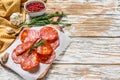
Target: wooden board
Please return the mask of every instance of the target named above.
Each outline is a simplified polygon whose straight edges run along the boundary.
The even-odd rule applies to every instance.
[[[25,79],[34,80],[38,79],[39,78],[40,79],[44,77],[48,71],[50,67],[51,64],[45,64],[40,62],[39,66],[36,68],[38,70],[32,71],[30,72],[22,69],[20,64],[16,64],[13,60],[11,56],[12,56],[13,51],[18,45],[22,44],[20,38],[18,37],[10,47],[5,51],[4,52],[4,53],[8,53],[9,55],[8,61],[4,64],[2,60],[2,65],[12,70],[18,74]],[[69,37],[68,37],[62,32],[56,29],[58,33],[59,39],[59,46],[54,50],[55,54],[55,58],[56,58],[65,50],[68,45],[69,45],[70,41]],[[42,29],[42,27],[32,27],[31,30],[38,30]]]

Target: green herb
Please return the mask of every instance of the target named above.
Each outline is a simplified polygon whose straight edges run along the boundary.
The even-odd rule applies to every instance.
[[[28,22],[25,23],[24,26],[31,27],[35,25],[36,26],[43,26],[49,24],[56,24],[54,25],[58,24],[56,25],[62,25],[62,27],[71,26],[71,24],[62,22],[60,21],[56,21],[52,20],[52,17],[66,17],[66,15],[62,13],[63,14],[61,14],[57,12],[53,14],[45,14],[41,16],[33,18]]]
[[[45,44],[45,40],[40,40],[40,41],[36,43],[29,49],[27,53],[30,54],[31,54],[31,51],[40,46],[43,46]]]
[[[45,40],[41,40],[32,46],[35,48],[41,46],[43,46],[45,44]]]
[[[47,14],[34,18],[29,21],[30,22],[25,23],[25,25],[30,25],[43,24],[44,21],[45,24],[46,20],[48,20],[53,17],[66,17],[66,15],[62,13],[63,14],[61,14],[57,12],[53,14]],[[39,21],[43,21],[42,22],[39,23]],[[48,22],[47,21],[47,23],[48,23]]]
[[[71,24],[67,23],[60,22],[56,21],[52,21],[49,23],[53,24],[57,24],[65,26],[71,26]]]
[[[26,24],[30,26],[36,25],[37,26],[43,26],[47,24],[57,24],[65,26],[70,26],[72,25],[68,23],[58,22],[60,21],[47,20],[43,20],[41,21],[37,21],[33,24]]]

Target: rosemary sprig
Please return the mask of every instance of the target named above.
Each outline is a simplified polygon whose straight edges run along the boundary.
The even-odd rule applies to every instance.
[[[39,26],[43,26],[47,24],[59,24],[65,26],[70,26],[72,25],[68,23],[58,22],[60,21],[47,20],[43,20],[41,21],[36,21],[35,23],[31,24],[27,24],[25,25],[33,26],[34,25]]]
[[[56,21],[52,21],[49,23],[53,24],[57,24],[65,26],[71,26],[71,24],[67,23],[60,22]]]
[[[43,46],[45,44],[45,40],[40,40],[40,41],[36,43],[29,49],[27,53],[30,54],[31,54],[31,51],[40,46]]]
[[[45,40],[41,40],[32,46],[34,47],[32,48],[38,48],[36,47],[43,46],[45,44]]]
[[[30,22],[25,23],[25,25],[33,25],[37,23],[39,23],[39,21],[42,21],[41,24],[46,22],[46,20],[48,20],[53,17],[66,17],[66,15],[62,13],[63,14],[61,14],[57,12],[53,14],[47,14],[34,18],[29,21]]]

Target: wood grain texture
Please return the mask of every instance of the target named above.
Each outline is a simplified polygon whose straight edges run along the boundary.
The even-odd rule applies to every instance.
[[[102,0],[100,3],[100,1],[92,2],[82,2],[84,3],[80,2],[66,1],[62,1],[58,2],[60,1],[56,2],[58,1],[54,2],[50,1],[50,3],[48,0],[47,7],[48,5],[47,11],[48,9],[48,12],[52,10],[54,8],[61,8],[62,9],[64,13],[69,14],[81,15],[86,14],[114,14],[112,13],[117,14],[113,12],[117,11],[116,10],[117,3],[113,0],[113,1],[108,2],[104,2],[103,4]]]
[[[53,66],[50,70],[48,74],[44,80],[64,80],[62,79],[67,80],[120,80],[120,75],[119,77],[120,73],[120,65],[69,65],[65,64],[67,65],[63,65],[55,64],[57,65],[53,65]]]
[[[93,2],[100,2],[104,4],[104,3],[108,3],[114,1],[118,1],[119,3],[119,0],[47,0],[48,3],[53,2],[51,3],[57,2],[61,2],[59,3],[64,2],[73,2],[71,3],[76,2],[80,3]]]
[[[67,80],[120,80],[120,65],[77,65],[67,64],[63,65],[59,64],[53,64],[52,67],[46,76],[43,80],[64,80],[62,79]],[[0,66],[0,80],[24,80],[24,79],[17,75],[12,72],[9,71]],[[6,76],[8,77],[5,77]]]
[[[106,37],[110,36],[117,37],[115,36],[120,36],[120,22],[119,24],[120,20],[120,16],[118,15],[85,15],[81,16],[77,15],[68,15],[67,18],[63,18],[62,21],[65,22],[71,23],[73,25],[70,27],[66,27],[65,30],[70,33],[70,36],[108,36]]]
[[[68,1],[70,0],[48,0],[47,7],[48,5],[47,12],[50,13],[55,11],[55,8],[60,9],[66,14],[68,14],[68,17],[66,18],[62,18],[63,22],[67,22],[72,24],[72,26],[70,27],[65,28],[71,37],[72,36],[108,36],[106,37],[110,36],[113,37],[120,36],[119,31],[120,23],[120,12],[119,3],[117,1],[113,0],[106,1],[102,0],[72,0]],[[73,29],[74,26],[74,31]]]
[[[58,57],[55,61],[54,63],[75,63],[90,64],[96,64],[94,63],[99,64],[120,64],[120,38],[91,38],[85,37],[87,38],[79,37],[75,37],[77,38],[72,38],[72,41],[70,45],[63,54]]]

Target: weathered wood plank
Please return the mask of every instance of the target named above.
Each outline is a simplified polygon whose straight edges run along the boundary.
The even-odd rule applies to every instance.
[[[79,15],[67,15],[67,17],[62,18],[62,21],[64,21],[72,23],[77,23],[82,24],[80,23],[85,24],[91,24],[92,25],[97,24],[98,21],[100,23],[98,24],[107,23],[116,24],[120,24],[119,21],[120,23],[120,15],[116,14],[109,14],[111,15],[101,14],[97,15],[93,14],[95,15],[81,15],[83,16]],[[94,22],[94,23],[93,24],[93,22]]]
[[[119,10],[116,8],[119,8],[118,4],[119,4],[118,2],[113,0],[106,1],[102,0],[104,1],[98,0],[84,0],[82,1],[86,1],[82,3],[81,0],[80,1],[78,0],[77,1],[73,0],[52,0],[54,1],[48,0],[47,7],[48,5],[48,12],[50,12],[50,13],[55,11],[54,7],[55,8],[59,8],[64,11],[63,12],[70,14],[72,14],[73,15],[68,15],[68,17],[63,19],[64,22],[68,22],[72,24],[72,27],[69,27],[65,29],[67,33],[71,36],[109,36],[113,37],[120,36],[119,32],[120,30],[119,31],[120,22],[119,24],[120,20],[120,11],[116,11]],[[116,15],[112,15],[115,13]],[[88,14],[90,13],[91,15]],[[117,12],[118,14],[116,14]],[[69,10],[71,11],[68,11]]]
[[[104,3],[102,2],[83,2],[85,3],[77,2],[67,1],[63,2],[65,1],[61,2],[56,2],[58,1],[54,2],[49,2],[48,0],[47,7],[48,5],[47,12],[52,12],[52,9],[57,8],[63,9],[62,10],[63,12],[67,14],[74,14],[78,15],[89,14],[116,14],[118,13],[117,9],[118,11],[118,2],[114,1]]]
[[[50,2],[100,2],[104,4],[104,3],[108,3],[114,1],[118,1],[119,3],[119,0],[47,0],[48,4]]]
[[[120,80],[120,65],[80,65],[64,64],[65,65],[59,64],[53,64],[52,68],[50,70],[47,75],[43,80],[64,80],[62,79],[67,80]],[[25,80],[23,79],[19,76],[11,72],[6,70],[2,67],[0,65],[0,80]]]
[[[70,27],[65,28],[66,32],[71,34],[69,35],[71,36],[115,36],[113,37],[118,36],[120,36],[120,22],[119,24],[120,20],[120,15],[88,15],[84,16],[86,15],[81,16],[77,15],[68,15],[67,18],[63,18],[62,21],[65,22],[70,23],[73,25]]]
[[[120,80],[120,65],[69,65],[65,64],[67,65],[53,65],[48,74],[44,80],[64,80],[62,79],[67,80]]]
[[[92,64],[90,63],[96,64],[94,63],[99,64],[120,64],[120,38],[89,38],[85,37],[87,38],[75,37],[77,38],[72,38],[72,41],[70,45],[66,50],[64,53],[65,54],[60,55],[54,62],[55,63],[78,63],[87,64],[85,63]]]

